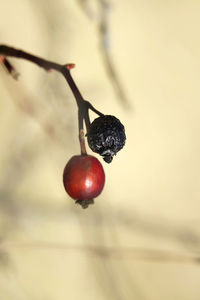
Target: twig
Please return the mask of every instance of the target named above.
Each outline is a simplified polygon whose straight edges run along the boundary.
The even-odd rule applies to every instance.
[[[21,50],[17,49],[4,45],[0,45],[0,53],[1,61],[6,67],[10,74],[12,70],[15,70],[12,65],[7,63],[9,61],[3,56],[7,56],[24,59],[36,64],[37,65],[47,71],[54,70],[62,74],[66,80],[75,98],[78,108],[79,132],[79,138],[81,150],[81,154],[86,154],[85,141],[84,136],[83,121],[85,121],[87,129],[88,130],[90,123],[88,110],[90,109],[94,112],[99,115],[104,115],[101,113],[92,106],[90,102],[84,100],[80,92],[71,75],[70,70],[76,65],[72,64],[68,64],[62,65],[42,58],[26,52]],[[5,64],[6,61],[6,65]]]

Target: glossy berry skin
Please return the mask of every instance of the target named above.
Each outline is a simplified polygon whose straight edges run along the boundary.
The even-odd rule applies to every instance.
[[[74,156],[70,159],[65,167],[63,175],[63,181],[65,189],[69,196],[77,201],[77,203],[81,204],[83,208],[86,208],[89,204],[93,203],[93,198],[97,197],[101,192],[104,186],[105,180],[105,174],[102,166],[98,159],[93,156],[89,155],[78,155]]]

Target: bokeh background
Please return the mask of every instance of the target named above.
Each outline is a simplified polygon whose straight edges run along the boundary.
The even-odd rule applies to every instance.
[[[71,92],[64,79],[55,72],[47,73],[33,64],[22,60],[10,59],[21,75],[17,82],[0,67],[0,264],[0,300],[62,300],[67,299],[108,300],[158,300],[163,299],[200,300],[200,148],[199,133],[200,91],[199,87],[200,69],[200,20],[199,16],[200,2],[193,0],[172,1],[156,0],[112,0],[108,2],[91,0],[59,0],[55,1],[39,0],[0,0],[0,43],[20,48],[53,61],[64,63],[75,62],[76,66],[72,74],[84,97],[103,113],[116,115],[126,127],[127,144],[109,166],[101,160],[106,173],[106,184],[102,194],[95,200],[95,205],[83,210],[66,195],[62,182],[62,173],[66,163],[72,155],[79,153],[77,118],[77,108]]]

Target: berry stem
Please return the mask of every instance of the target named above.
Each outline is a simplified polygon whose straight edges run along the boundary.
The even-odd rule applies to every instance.
[[[85,137],[83,125],[83,115],[80,109],[78,111],[78,117],[79,133],[79,139],[81,151],[81,155],[87,155],[85,143]]]
[[[96,109],[94,107],[89,101],[85,101],[86,103],[85,102],[86,106],[87,104],[88,110],[90,109],[98,115],[100,116],[104,116],[105,115]]]

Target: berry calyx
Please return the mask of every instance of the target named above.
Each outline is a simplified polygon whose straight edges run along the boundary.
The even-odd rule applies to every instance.
[[[88,131],[87,136],[88,144],[92,151],[100,154],[107,163],[110,163],[112,160],[114,155],[121,149],[122,149],[125,144],[126,137],[124,127],[120,121],[120,120],[115,117],[116,116],[108,115],[104,115],[95,119],[91,124]]]
[[[98,159],[93,156],[89,155],[76,155],[71,158],[66,165],[63,174],[63,183],[66,191],[69,195],[72,198],[84,208],[87,208],[89,204],[94,203],[93,198],[97,197],[102,191],[104,186],[105,180],[105,174],[102,166]]]

